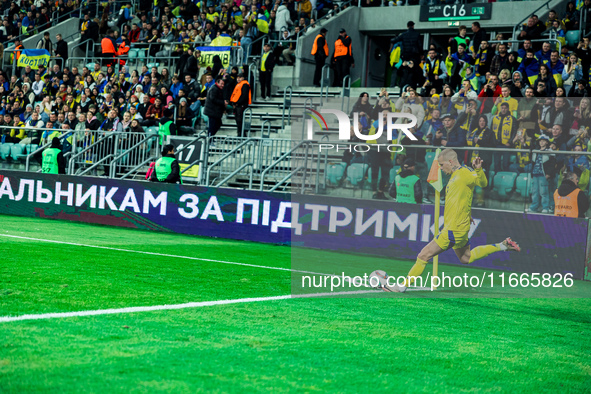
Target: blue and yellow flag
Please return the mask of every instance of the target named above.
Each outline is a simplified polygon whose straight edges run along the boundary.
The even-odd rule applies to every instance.
[[[223,33],[211,41],[210,46],[220,47],[231,46],[233,41],[231,37],[227,34]]]
[[[22,50],[21,54],[18,60],[17,66],[20,67],[30,66],[32,70],[33,69],[39,69],[39,65],[43,65],[47,68],[50,58],[50,53],[45,49],[26,49]]]
[[[261,14],[259,14],[257,20],[257,26],[261,33],[267,34],[269,31],[269,26],[268,19],[265,15]]]
[[[225,68],[229,67],[230,61],[231,46],[209,46],[205,47],[197,47],[197,49],[201,51],[201,64],[206,67],[213,67],[213,59],[217,54],[220,58],[223,66]]]

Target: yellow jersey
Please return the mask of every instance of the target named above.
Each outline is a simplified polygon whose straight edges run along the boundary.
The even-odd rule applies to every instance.
[[[471,218],[471,207],[473,196],[473,190],[476,185],[483,188],[487,186],[487,181],[485,173],[482,169],[474,170],[465,166],[462,166],[452,174],[449,182],[446,188],[446,194],[444,214],[444,228],[448,230],[460,232],[468,232],[470,228]]]

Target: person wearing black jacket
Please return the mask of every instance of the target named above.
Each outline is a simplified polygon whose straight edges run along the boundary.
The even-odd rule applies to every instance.
[[[414,159],[410,158],[406,159],[403,165],[402,170],[398,175],[403,179],[415,175],[415,163]],[[423,194],[420,179],[415,182],[413,187],[414,193],[414,199],[417,204],[421,204],[423,201]],[[397,198],[397,190],[396,179],[391,185],[389,191],[389,195],[393,198]]]
[[[243,137],[243,115],[245,110],[251,103],[251,97],[250,86],[246,80],[244,74],[241,73],[237,75],[237,82],[230,99],[230,101],[233,106],[235,110],[235,114],[237,127],[237,133],[238,137]]]
[[[410,20],[407,24],[408,30],[395,38],[391,39],[391,47],[398,42],[402,42],[401,55],[402,60],[405,61],[413,60],[418,66],[420,58],[419,49],[421,48],[420,41],[420,35],[414,28],[414,22]]]
[[[63,39],[61,34],[57,34],[56,37],[56,41],[57,39],[56,45],[55,54],[62,59],[63,59],[61,66],[64,67],[68,58],[68,47],[67,42]]]
[[[273,69],[275,65],[275,59],[269,43],[265,43],[264,48],[264,52],[261,59],[261,66],[260,70],[259,77],[261,88],[261,97],[264,101],[271,96],[271,91],[272,75]]]
[[[328,47],[327,43],[326,38],[327,29],[321,28],[319,35],[315,39],[311,53],[314,57],[315,63],[315,71],[314,73],[313,84],[318,87],[321,85],[322,70],[325,64],[326,59],[328,56]]]
[[[207,97],[205,101],[204,114],[209,117],[208,136],[214,136],[222,126],[222,117],[225,111],[228,101],[224,100],[223,90],[224,86],[224,81],[221,76],[217,76],[214,84],[207,92]]]
[[[340,29],[340,37],[335,41],[334,50],[332,61],[335,67],[335,77],[333,86],[338,87],[342,87],[344,78],[350,74],[350,68],[355,66],[354,58],[352,54],[352,40],[346,33],[346,29]]]
[[[178,161],[175,157],[174,147],[171,143],[163,147],[162,152],[162,157],[156,161],[155,167],[150,177],[150,181],[154,182],[171,183],[182,183],[180,172],[180,167]]]

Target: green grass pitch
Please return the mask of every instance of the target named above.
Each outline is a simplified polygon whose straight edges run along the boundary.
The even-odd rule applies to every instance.
[[[0,393],[93,393],[302,391],[361,392],[378,391],[447,393],[466,392],[589,392],[591,385],[591,343],[589,337],[591,303],[589,298],[427,298],[424,292],[385,297],[365,298],[301,298],[168,310],[21,321],[0,322]],[[0,317],[77,311],[290,295],[291,276],[288,271],[103,249],[0,236]],[[0,234],[275,267],[290,268],[292,251],[289,247],[139,231],[37,219],[0,216]],[[365,257],[370,265],[406,272],[412,263]],[[313,258],[323,259],[336,254],[316,251],[301,251]],[[478,289],[477,293],[502,295],[502,289]],[[460,274],[472,268],[449,266],[444,269]],[[578,288],[589,293],[591,284],[577,281]],[[509,297],[525,294],[507,291]]]

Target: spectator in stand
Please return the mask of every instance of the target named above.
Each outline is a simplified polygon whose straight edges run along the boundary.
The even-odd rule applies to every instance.
[[[443,127],[436,132],[433,141],[433,146],[458,147],[466,146],[466,131],[461,129],[460,125],[464,123],[467,114],[464,113],[458,117],[457,122],[453,115],[449,113],[442,115]]]
[[[471,41],[471,45],[469,45],[469,51],[472,55],[476,55],[483,41],[487,41],[487,34],[484,28],[481,27],[479,22],[473,22],[471,28],[474,35]]]
[[[550,43],[546,42],[544,42],[540,51],[536,52],[535,57],[537,61],[541,64],[545,64],[551,60],[551,48]]]
[[[50,39],[50,35],[49,32],[45,32],[42,38],[37,42],[36,49],[44,49],[48,51],[51,55],[53,52],[53,45]]]
[[[557,86],[556,82],[552,75],[550,68],[545,64],[541,64],[539,70],[539,74],[535,82],[534,81],[535,86],[540,86],[540,84],[544,84],[544,94],[551,97],[554,97]]]
[[[436,92],[441,92],[443,85],[443,81],[447,74],[447,70],[445,66],[445,62],[441,61],[438,57],[436,50],[433,48],[428,51],[428,56],[423,63],[423,74],[425,81],[423,85],[423,89],[428,89],[435,88]]]
[[[108,66],[113,64],[117,51],[116,49],[117,45],[115,41],[114,34],[113,30],[109,29],[106,36],[101,40],[101,49],[103,60],[103,67],[104,65]]]
[[[570,98],[570,92],[575,82],[583,78],[583,71],[578,59],[577,55],[575,53],[571,53],[564,67],[562,74],[563,86]]]
[[[541,34],[546,30],[544,26],[542,31],[539,26],[536,26],[535,20],[533,17],[529,17],[526,27],[519,33],[518,39],[523,40],[527,39],[532,40],[541,38]]]
[[[497,44],[498,54],[493,57],[490,68],[490,73],[493,75],[498,75],[501,70],[505,68],[505,64],[508,60],[507,47],[508,46],[504,43]]]
[[[65,66],[66,62],[68,59],[68,46],[67,42],[63,39],[61,34],[57,34],[56,37],[56,44],[55,55],[63,60],[61,64]]]
[[[540,154],[534,153],[532,156],[533,169],[532,167],[532,203],[526,212],[533,212],[550,213],[550,205],[548,184],[548,180],[555,175],[553,170],[555,160],[554,155],[546,154]],[[539,150],[544,151],[548,150],[550,139],[547,135],[543,134],[538,138]]]
[[[423,85],[424,79],[423,74],[421,70],[419,65],[415,65],[414,59],[407,61],[403,61],[403,62],[400,68],[398,68],[397,73],[399,80],[399,86],[409,86],[413,89],[417,89],[419,86]]]
[[[535,84],[535,82],[539,74],[539,64],[535,57],[532,49],[528,49],[525,56],[526,56],[521,63],[517,70],[519,72],[526,77],[527,82],[531,85]]]
[[[498,76],[493,74],[490,77],[486,85],[485,84],[478,96],[481,100],[482,103],[480,112],[485,114],[492,109],[493,104],[492,100],[485,98],[495,98],[501,95],[501,88],[498,83],[499,83]]]
[[[399,42],[403,43],[402,44],[401,55],[402,60],[414,60],[417,65],[420,60],[419,47],[420,49],[420,34],[414,29],[414,25],[415,25],[413,21],[408,21],[407,26],[408,30],[397,37],[391,40],[391,44],[390,51],[391,52],[393,45]]]
[[[589,37],[583,37],[581,42],[579,42],[575,51],[576,55],[580,58],[581,64],[583,70],[591,70],[591,48],[589,44]],[[583,78],[589,80],[589,74],[584,72]]]
[[[491,63],[493,58],[493,51],[489,49],[488,40],[482,40],[478,48],[478,52],[473,56],[474,61],[473,61],[476,67],[476,76],[478,80],[478,89],[479,91],[486,82],[486,76],[489,72]]]
[[[223,95],[224,81],[221,76],[216,76],[215,83],[207,92],[207,98],[205,101],[204,114],[209,117],[208,134],[210,137],[214,136],[222,126],[222,117],[229,102],[224,99]]]
[[[507,101],[500,104],[500,111],[497,115],[493,117],[491,128],[496,138],[497,148],[501,148],[505,149],[513,147],[513,141],[516,135],[518,126],[518,122],[512,115],[510,111],[510,105]],[[509,169],[510,157],[510,151],[494,152],[495,171],[504,171]]]

